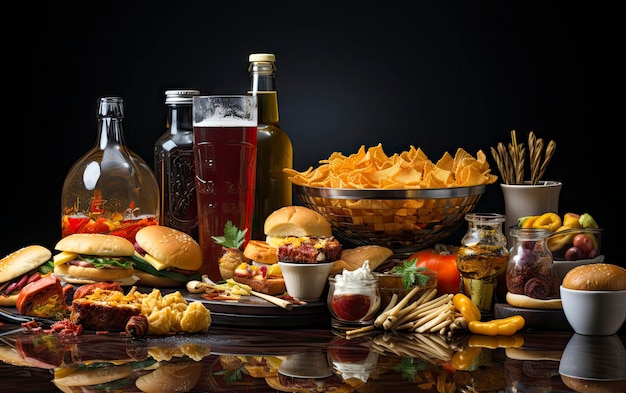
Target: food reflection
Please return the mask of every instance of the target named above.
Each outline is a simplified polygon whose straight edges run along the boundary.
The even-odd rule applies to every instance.
[[[133,340],[114,335],[84,335],[71,337],[42,333],[35,334],[18,334],[11,338],[3,337],[2,341],[7,345],[0,346],[4,355],[11,356],[13,364],[51,370],[49,381],[61,391],[66,392],[99,390],[104,391],[164,392],[190,392],[198,383],[202,374],[203,366],[200,361],[211,353],[210,343],[179,337],[175,340],[168,338],[153,341]]]
[[[457,334],[451,336],[400,331],[374,331],[353,338],[324,329],[248,329],[213,327],[208,334],[181,334],[133,339],[114,333],[102,334],[87,333],[77,336],[65,336],[27,332],[11,333],[14,328],[6,324],[0,329],[0,368],[0,391],[40,392],[45,391],[90,391],[157,392],[161,391],[190,392],[328,392],[364,393],[402,391],[420,391],[432,393],[481,392],[570,392],[581,391],[566,384],[558,366],[576,368],[564,373],[591,378],[591,372],[618,372],[625,356],[623,333],[598,340],[592,337],[583,337],[567,345],[574,332],[519,332],[512,336],[489,336]],[[158,389],[151,385],[150,380],[160,381]]]
[[[363,337],[359,337],[352,339],[347,339],[340,336],[333,340],[330,344],[328,350],[328,357],[329,363],[335,372],[345,380],[350,381],[356,379],[366,383],[371,373],[376,372],[379,354],[372,350],[372,340]]]
[[[626,392],[626,350],[619,337],[615,335],[607,336],[589,336],[574,334],[568,342],[565,348],[558,368],[558,372],[564,384],[574,390],[583,392],[590,391],[617,392]]]

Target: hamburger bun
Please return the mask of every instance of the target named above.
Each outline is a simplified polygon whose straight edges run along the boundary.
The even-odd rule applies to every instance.
[[[63,275],[63,280],[76,285],[89,284],[99,281],[115,281],[132,276],[134,273],[134,269],[96,269],[89,267],[84,267],[75,265],[63,264],[55,267],[54,274]]]
[[[202,265],[203,260],[201,248],[193,237],[184,232],[166,226],[154,225],[144,227],[138,231],[135,237],[136,243],[149,254],[170,267],[186,270],[198,270]]]
[[[319,213],[311,209],[301,206],[286,206],[275,211],[267,217],[264,226],[264,231],[268,238],[281,238],[293,236],[298,237],[310,236],[323,238],[332,236],[332,231],[329,222]]]
[[[30,245],[13,252],[0,260],[0,283],[4,283],[31,271],[46,262],[49,261],[52,255],[50,250],[40,245]]]
[[[593,291],[593,290],[612,291],[626,290],[626,269],[616,265],[603,263],[593,263],[595,264],[580,265],[573,268],[565,275],[562,282],[562,286],[567,289]]]
[[[81,233],[67,236],[58,241],[55,247],[56,250],[70,252],[79,254],[109,257],[132,256],[135,250],[133,244],[127,239],[117,236],[104,234],[90,233]]]
[[[197,278],[190,275],[199,275],[198,271],[202,265],[203,259],[201,248],[194,238],[186,233],[166,226],[152,225],[143,228],[136,233],[135,240],[137,248],[133,256],[135,260],[135,273],[139,278],[138,284],[142,286],[170,288],[183,287],[187,281]]]

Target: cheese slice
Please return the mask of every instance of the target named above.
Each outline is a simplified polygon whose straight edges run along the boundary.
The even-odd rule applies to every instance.
[[[66,263],[77,258],[79,254],[76,253],[63,251],[57,254],[53,257],[53,261],[55,266],[58,266]]]
[[[158,271],[164,270],[170,267],[149,254],[145,254],[143,257],[145,261],[149,263],[151,265]]]

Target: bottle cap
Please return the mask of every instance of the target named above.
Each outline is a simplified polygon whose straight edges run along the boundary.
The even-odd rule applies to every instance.
[[[192,89],[175,89],[171,90],[167,90],[165,93],[166,97],[165,104],[182,103],[192,103],[192,96],[200,95],[200,91]]]
[[[275,55],[270,53],[254,53],[249,55],[249,62],[257,62],[262,61],[271,62],[275,62]]]

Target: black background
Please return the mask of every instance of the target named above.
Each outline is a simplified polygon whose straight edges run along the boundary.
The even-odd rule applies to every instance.
[[[558,212],[590,212],[604,229],[602,247],[608,262],[624,265],[619,249],[621,216],[625,214],[621,196],[624,183],[624,149],[616,142],[624,130],[623,39],[624,2],[615,1],[577,4],[544,1],[412,2],[251,2],[232,0],[221,5],[216,1],[169,1],[87,2],[77,8],[51,3],[31,8],[16,16],[22,29],[5,31],[5,42],[13,42],[17,36],[32,37],[7,47],[4,59],[18,70],[5,74],[8,83],[17,82],[14,75],[23,75],[30,84],[26,106],[15,98],[5,117],[21,108],[27,110],[22,126],[2,131],[6,137],[2,153],[5,235],[0,247],[2,256],[26,244],[39,243],[52,248],[60,236],[61,186],[69,167],[95,143],[97,101],[100,96],[119,95],[126,101],[124,127],[127,144],[151,164],[153,144],[165,128],[164,90],[172,88],[198,88],[205,94],[245,93],[248,88],[248,54],[255,52],[276,53],[281,124],[293,140],[295,169],[304,170],[338,150],[346,154],[381,143],[388,155],[419,146],[434,160],[461,147],[474,155],[480,148],[488,155],[493,173],[500,175],[488,149],[500,142],[508,143],[513,128],[524,142],[530,130],[546,140],[555,139],[558,148],[544,178],[563,181]],[[505,212],[499,182],[488,187],[476,210]],[[456,244],[467,228],[464,224],[448,242]],[[7,22],[16,15],[4,14]]]

